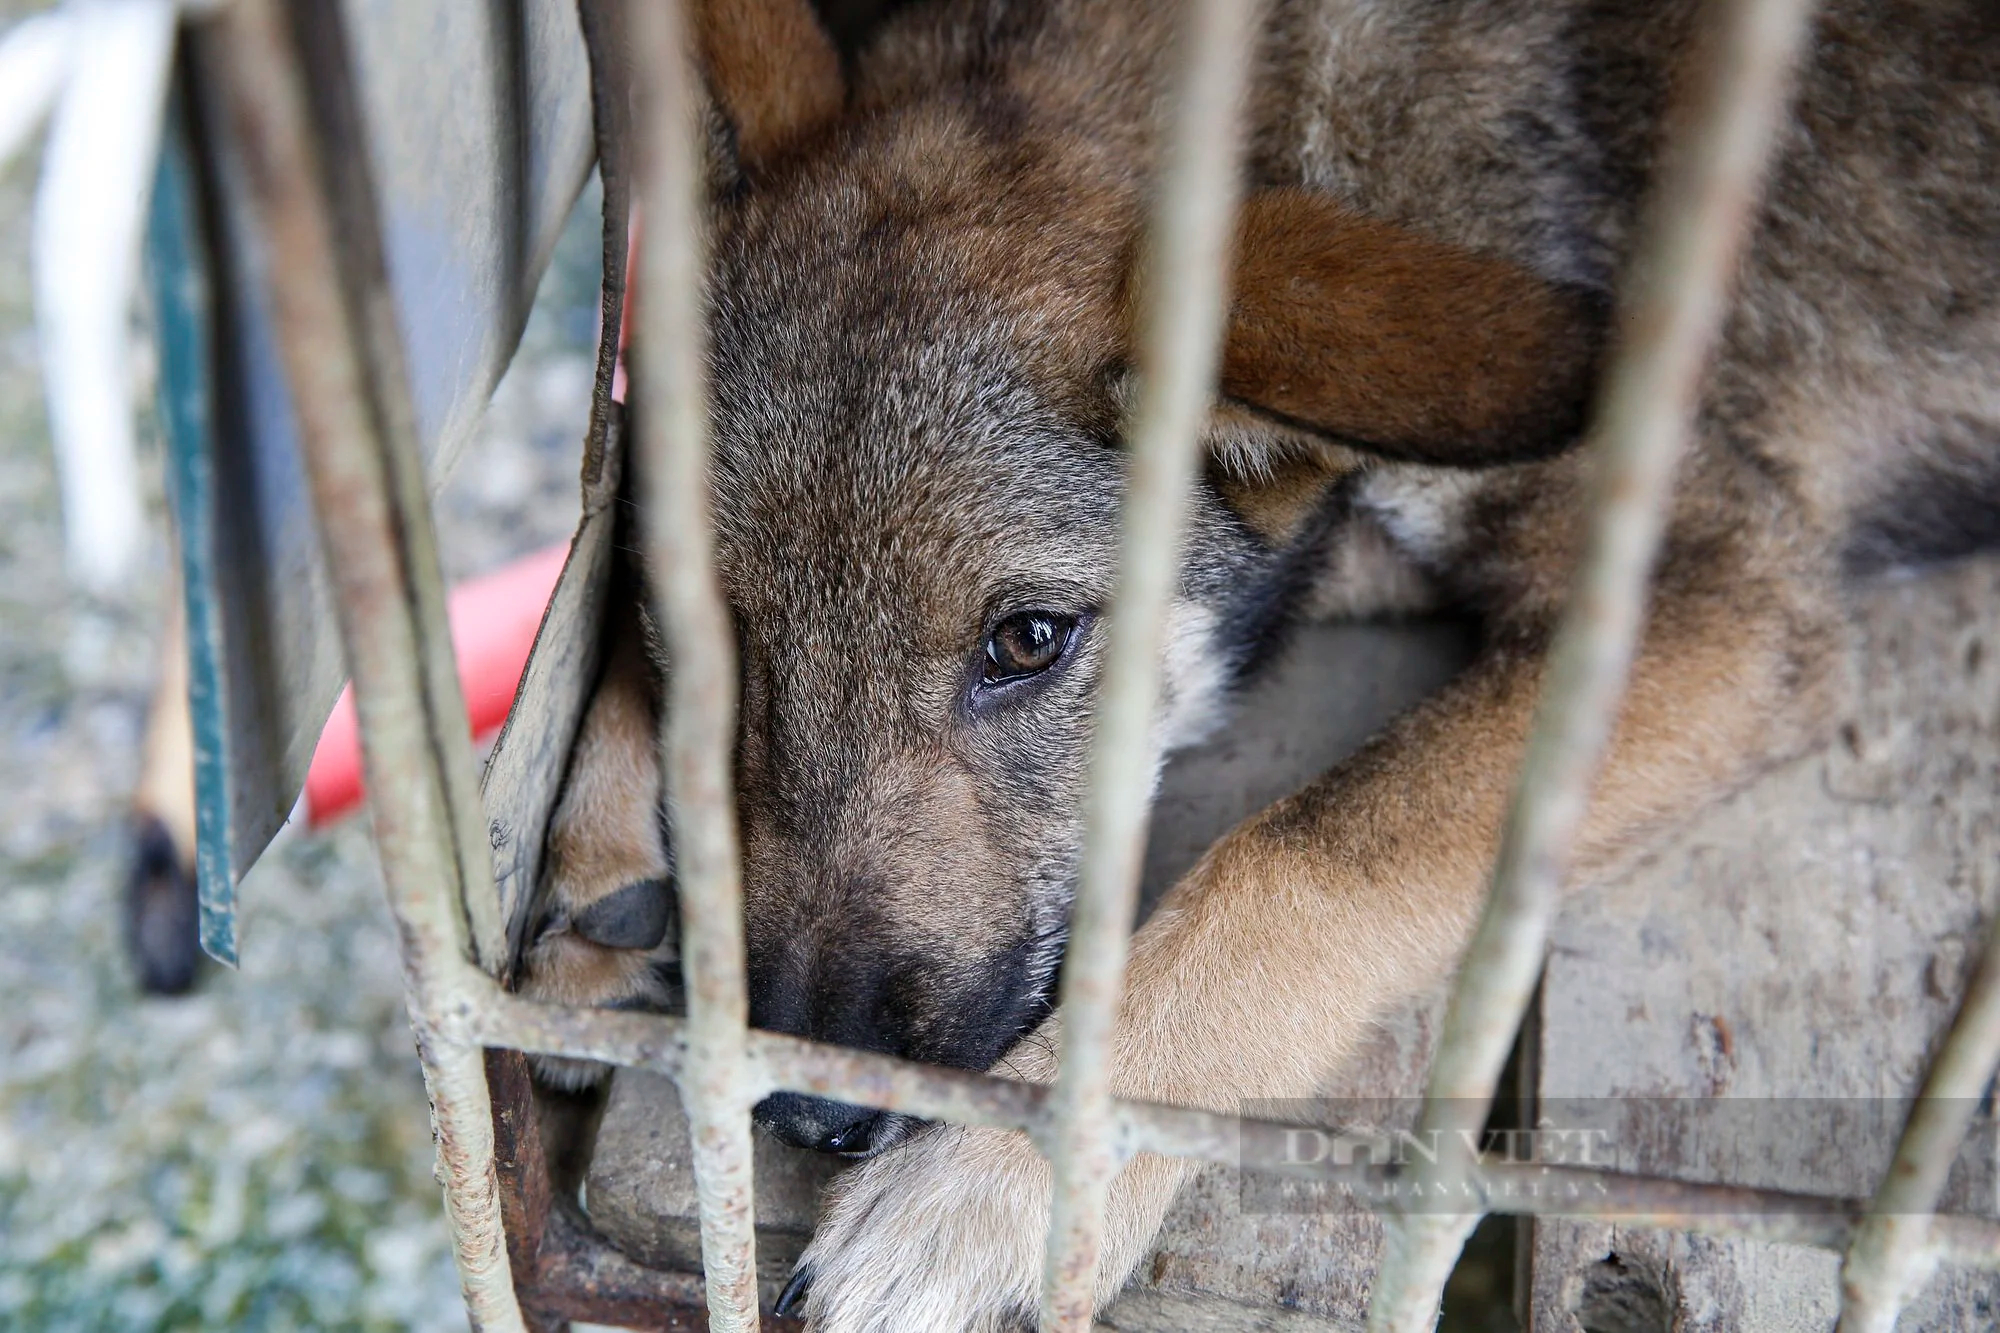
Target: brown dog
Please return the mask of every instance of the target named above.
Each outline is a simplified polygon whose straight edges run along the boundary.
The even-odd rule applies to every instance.
[[[712,383],[719,559],[742,656],[740,788],[753,1024],[935,1062],[1048,1078],[1058,1020],[1048,1011],[1079,845],[1079,800],[1123,485],[1119,437],[1131,393],[1128,297],[1177,5],[1170,0],[950,0],[906,12],[846,71],[803,0],[712,0],[694,5],[718,151],[712,214]],[[1585,459],[1572,452],[1606,341],[1608,298],[1660,145],[1662,112],[1699,32],[1687,0],[1275,0],[1256,71],[1232,318],[1174,614],[1156,754],[1199,736],[1307,606],[1362,616],[1454,605],[1482,620],[1485,647],[1464,676],[1335,770],[1228,835],[1171,894],[1136,938],[1115,1063],[1120,1095],[1211,1108],[1309,1093],[1383,1003],[1438,981],[1474,920],[1580,530]],[[1685,460],[1639,659],[1576,863],[1585,881],[1760,766],[1814,744],[1839,682],[1843,584],[1889,565],[1964,552],[2000,534],[2000,16],[1978,0],[1833,0],[1819,25]],[[873,1157],[846,1175],[811,1248],[810,1321],[833,1333],[1004,1328],[1033,1307],[1047,1210],[1047,1169],[1020,1135],[918,1127],[854,1108],[774,1096],[758,1117],[788,1140]],[[671,875],[654,742],[657,660],[634,612],[580,740],[551,846],[551,914],[527,964],[531,993],[606,1005],[671,1003]],[[1185,1168],[1142,1158],[1115,1187],[1100,1295],[1112,1294],[1145,1250]]]

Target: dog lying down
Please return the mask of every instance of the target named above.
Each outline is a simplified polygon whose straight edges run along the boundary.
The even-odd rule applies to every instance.
[[[741,659],[738,784],[753,1025],[936,1063],[1049,1079],[1061,1021],[1050,1007],[1081,836],[1079,805],[1122,492],[1121,431],[1132,396],[1129,293],[1178,5],[1169,0],[941,0],[904,11],[846,68],[803,0],[700,0],[691,7],[712,108],[710,329],[717,553]],[[1483,628],[1474,664],[1352,757],[1221,838],[1136,935],[1113,1067],[1118,1095],[1230,1111],[1245,1099],[1307,1096],[1384,1005],[1437,983],[1473,923],[1581,528],[1585,460],[1574,449],[1608,340],[1609,296],[1660,146],[1663,107],[1700,29],[1689,0],[1274,0],[1257,62],[1226,347],[1172,617],[1156,756],[1226,724],[1226,702],[1306,615],[1379,616],[1455,607]],[[1830,1],[1818,25],[1685,458],[1631,686],[1578,851],[1576,879],[1601,879],[1667,827],[1766,765],[1814,746],[1838,702],[1845,589],[1884,568],[1964,553],[2000,535],[2000,19],[1980,0]],[[757,1107],[759,1124],[785,1140],[867,1159],[841,1177],[806,1256],[808,1324],[827,1332],[1006,1329],[1033,1311],[1048,1204],[1048,1171],[1026,1140],[780,1094]],[[527,992],[576,1004],[670,1006],[678,965],[657,736],[658,642],[628,594],[549,837],[548,908],[525,966]],[[1108,1300],[1137,1262],[1189,1167],[1144,1157],[1114,1185],[1098,1296]],[[599,1071],[551,1063],[544,1073],[574,1083]]]

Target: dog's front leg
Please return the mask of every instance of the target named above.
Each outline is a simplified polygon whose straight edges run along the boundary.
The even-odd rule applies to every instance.
[[[1235,1112],[1246,1099],[1309,1097],[1382,1007],[1437,983],[1459,955],[1477,914],[1543,672],[1538,651],[1496,647],[1444,693],[1405,717],[1336,771],[1234,830],[1176,887],[1135,940],[1115,1052],[1114,1089],[1120,1096]],[[1686,813],[1767,759],[1794,752],[1816,734],[1838,636],[1823,608],[1727,578],[1728,593],[1666,598],[1655,610],[1574,863],[1577,879],[1598,877],[1630,853],[1646,831]],[[821,1333],[1008,1329],[1033,1317],[1050,1196],[1048,1169],[1022,1135],[943,1126],[844,1176],[804,1262],[812,1274],[807,1313]],[[1187,1172],[1183,1166],[1142,1156],[1113,1186],[1098,1298],[1108,1302],[1140,1259]],[[1022,1044],[1000,1071],[1037,1079],[1053,1077],[1050,1032]]]

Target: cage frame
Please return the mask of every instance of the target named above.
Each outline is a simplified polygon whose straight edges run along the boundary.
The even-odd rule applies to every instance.
[[[1149,786],[1133,764],[1157,687],[1156,646],[1225,306],[1222,260],[1233,219],[1239,104],[1260,6],[1236,0],[1186,0],[1191,33],[1151,234],[1156,272],[1179,275],[1148,290],[1113,639],[1092,766],[1085,856],[1063,984],[1064,1048],[1059,1080],[1047,1088],[749,1029],[729,764],[735,679],[708,533],[700,373],[698,170],[681,3],[582,0],[585,34],[651,71],[630,129],[635,183],[650,221],[638,370],[647,384],[648,543],[676,667],[666,743],[674,780],[689,1012],[686,1018],[538,1004],[503,986],[508,949],[446,624],[444,592],[362,154],[344,66],[301,51],[278,0],[237,0],[193,21],[230,109],[273,274],[273,307],[356,697],[379,856],[402,947],[407,999],[437,1135],[439,1178],[472,1327],[510,1332],[579,1317],[734,1332],[757,1328],[749,1108],[780,1089],[967,1124],[1022,1130],[1053,1163],[1054,1198],[1041,1310],[1044,1331],[1088,1329],[1105,1190],[1119,1167],[1140,1150],[1361,1185],[1406,1176],[1463,1189],[1479,1206],[1463,1215],[1392,1213],[1370,1328],[1428,1329],[1464,1237],[1485,1213],[1614,1214],[1622,1223],[1810,1245],[1843,1253],[1843,1333],[1886,1330],[1933,1264],[2000,1269],[2000,1222],[1934,1214],[1946,1171],[2000,1057],[2000,945],[1991,940],[1908,1116],[1891,1169],[1871,1201],[1466,1158],[1403,1168],[1285,1160],[1286,1125],[1112,1098],[1105,1059],[1133,915]],[[1565,611],[1483,914],[1456,979],[1421,1123],[1449,1130],[1483,1118],[1539,977],[1567,850],[1624,688],[1677,455],[1811,18],[1811,0],[1712,0],[1713,63],[1687,104],[1622,295],[1629,333],[1608,371],[1587,445],[1600,458],[1590,540]],[[673,1077],[693,1126],[705,1279],[626,1262],[552,1200],[525,1054],[579,1057]],[[1591,1186],[1585,1199],[1515,1188],[1529,1177]],[[598,448],[617,446],[600,373]],[[620,111],[598,90],[600,136]],[[608,204],[626,195],[606,159]]]

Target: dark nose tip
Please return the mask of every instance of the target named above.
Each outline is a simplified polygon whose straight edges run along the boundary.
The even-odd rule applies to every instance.
[[[753,1109],[754,1121],[783,1141],[794,1146],[843,1155],[862,1155],[871,1149],[875,1133],[883,1117],[871,1109],[793,1093],[777,1093],[766,1098]]]

